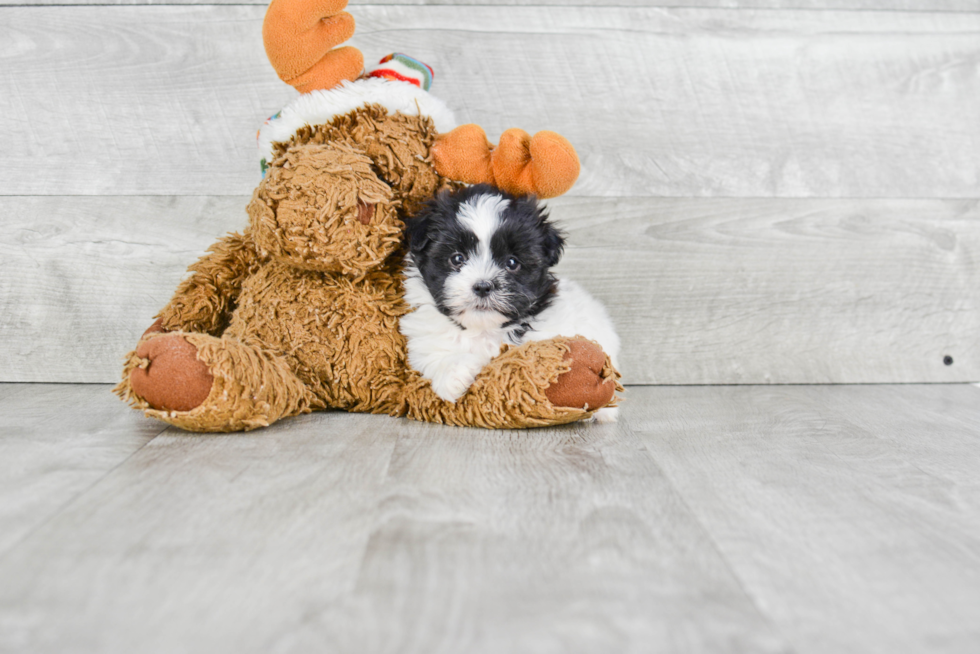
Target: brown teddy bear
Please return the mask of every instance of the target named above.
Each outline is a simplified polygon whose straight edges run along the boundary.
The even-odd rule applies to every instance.
[[[506,428],[552,425],[583,419],[614,401],[619,376],[598,345],[580,338],[558,338],[503,350],[480,374],[468,392],[454,404],[440,399],[420,375],[408,367],[405,338],[399,333],[399,318],[409,310],[402,297],[403,222],[437,191],[461,183],[491,182],[511,192],[553,196],[568,190],[578,175],[578,160],[571,146],[559,135],[544,131],[532,138],[519,130],[506,131],[499,146],[489,145],[481,129],[472,125],[453,129],[450,111],[427,91],[432,75],[430,68],[404,55],[391,55],[365,74],[360,52],[350,47],[331,49],[353,35],[353,19],[342,11],[347,0],[273,0],[263,30],[268,55],[282,78],[304,93],[264,125],[258,136],[265,175],[248,206],[249,224],[244,233],[224,236],[199,261],[127,359],[117,393],[150,416],[192,431],[231,431],[264,427],[281,418],[328,407],[458,425]]]

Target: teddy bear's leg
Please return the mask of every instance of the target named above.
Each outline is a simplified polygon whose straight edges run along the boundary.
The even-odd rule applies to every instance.
[[[245,278],[250,274],[258,259],[255,246],[248,232],[244,236],[236,233],[228,234],[209,248],[207,253],[187,269],[193,274],[179,285],[173,297],[160,313],[152,330],[199,332],[219,336],[226,327]]]
[[[187,430],[212,432],[246,430],[268,425],[279,419],[324,407],[322,403],[291,370],[284,358],[255,345],[230,338],[219,338],[205,334],[180,332],[150,332],[140,342],[134,352],[129,354],[121,382],[114,391],[148,415]]]
[[[434,394],[428,381],[416,376],[407,388],[404,410],[408,417],[419,420],[464,426],[478,426],[492,428],[522,428],[568,423],[590,417],[599,409],[614,402],[615,391],[622,389],[617,380],[619,375],[598,345],[584,338],[559,338],[533,342],[508,350],[497,357],[480,373],[471,388],[455,403],[445,401]]]

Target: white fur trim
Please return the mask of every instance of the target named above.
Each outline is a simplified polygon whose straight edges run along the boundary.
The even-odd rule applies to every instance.
[[[443,101],[410,83],[379,78],[370,78],[342,82],[342,84],[329,90],[317,90],[301,95],[266,122],[259,130],[258,141],[260,159],[270,160],[273,152],[273,143],[286,141],[302,127],[328,123],[335,117],[348,113],[368,104],[379,104],[391,111],[413,116],[422,115],[431,117],[440,133],[451,131],[456,125],[452,112]]]

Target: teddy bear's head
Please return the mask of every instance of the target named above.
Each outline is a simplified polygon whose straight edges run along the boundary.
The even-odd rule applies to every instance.
[[[405,218],[414,214],[426,200],[451,183],[436,172],[428,152],[437,135],[430,117],[390,113],[380,105],[368,105],[323,123],[298,129],[287,141],[273,143],[272,161],[250,204],[251,232],[257,244],[271,256],[301,268],[359,276],[383,263],[401,244]]]
[[[363,153],[340,144],[307,144],[287,150],[255,191],[248,209],[252,236],[259,248],[274,258],[297,267],[326,272],[340,272],[358,275],[380,264],[399,243],[403,224],[398,218],[392,199],[392,190],[376,174],[371,160]]]
[[[579,161],[573,147],[561,136],[544,130],[533,137],[519,129],[506,130],[495,147],[477,125],[456,126],[451,110],[440,100],[427,92],[434,76],[431,67],[404,54],[391,54],[364,71],[362,54],[354,47],[336,47],[353,36],[354,19],[344,11],[348,0],[272,0],[262,30],[268,57],[281,78],[301,91],[300,96],[265,122],[258,135],[261,166],[266,175],[249,205],[252,235],[258,245],[271,256],[301,268],[360,276],[379,266],[401,246],[403,222],[418,211],[424,202],[447,187],[486,182],[514,194],[553,197],[570,189],[579,173]]]

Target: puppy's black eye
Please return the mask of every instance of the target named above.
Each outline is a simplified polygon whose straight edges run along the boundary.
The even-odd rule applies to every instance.
[[[520,263],[515,257],[511,257],[506,260],[505,265],[506,269],[511,272],[517,272],[520,268]]]
[[[450,261],[451,265],[455,268],[461,267],[466,260],[466,256],[460,253],[455,253],[450,257]]]

